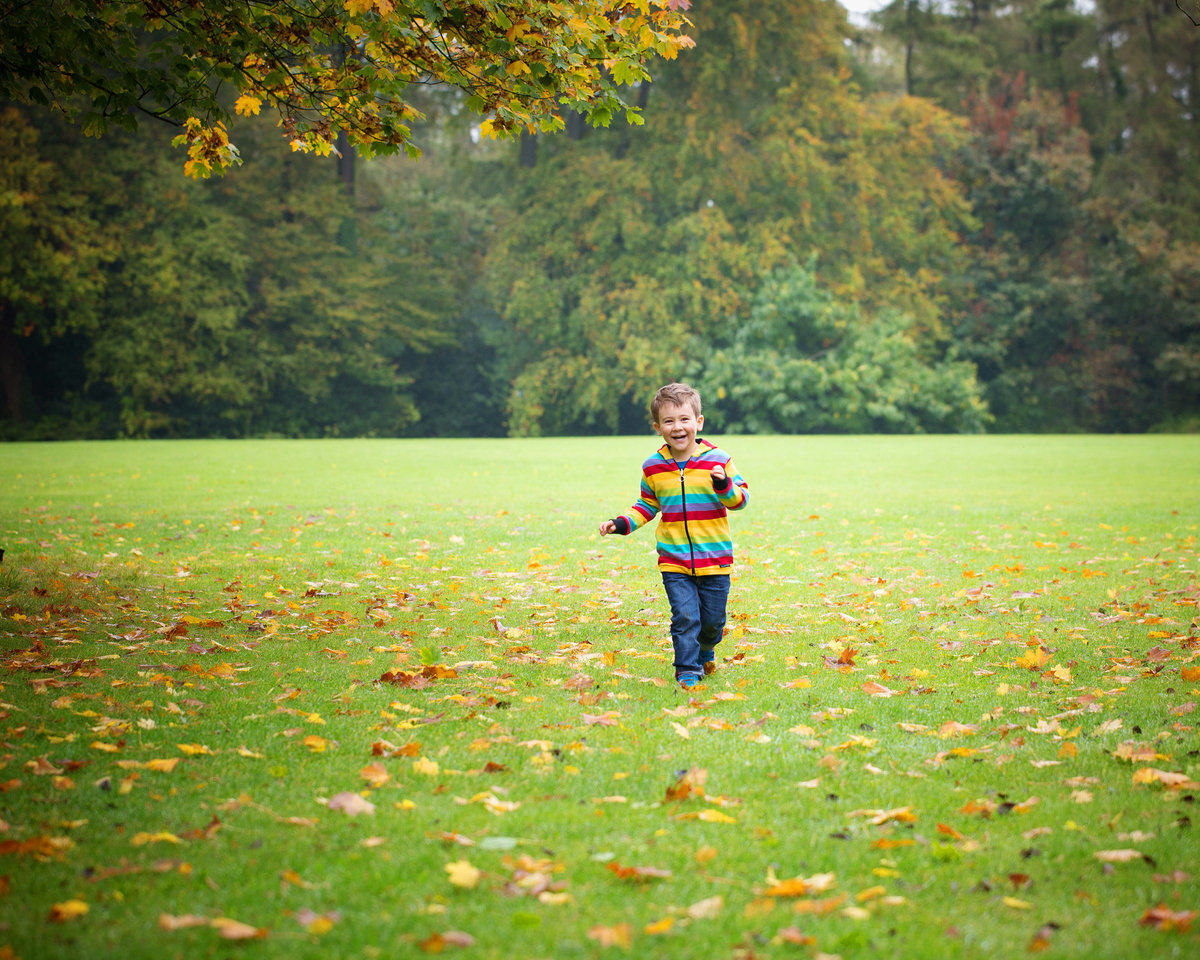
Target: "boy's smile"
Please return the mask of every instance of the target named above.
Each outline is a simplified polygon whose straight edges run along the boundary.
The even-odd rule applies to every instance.
[[[675,459],[689,458],[696,451],[696,435],[703,425],[703,415],[696,415],[690,405],[681,406],[665,402],[659,409],[658,420],[654,425],[656,431],[668,445]]]

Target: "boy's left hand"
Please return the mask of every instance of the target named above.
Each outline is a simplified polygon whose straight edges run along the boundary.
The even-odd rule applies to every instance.
[[[719,482],[723,482],[727,476],[723,466],[719,464],[714,466],[710,473],[712,480]]]

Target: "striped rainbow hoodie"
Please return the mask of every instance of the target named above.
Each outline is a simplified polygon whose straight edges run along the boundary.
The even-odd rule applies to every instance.
[[[639,498],[628,514],[614,518],[618,534],[628,534],[649,522],[661,511],[661,517],[656,531],[659,572],[674,572],[695,575],[724,574],[729,572],[734,559],[727,510],[743,509],[748,504],[748,484],[737,472],[728,454],[708,441],[697,438],[698,449],[681,470],[666,444],[644,462]],[[720,491],[714,487],[710,472],[717,464],[724,465],[728,482]]]

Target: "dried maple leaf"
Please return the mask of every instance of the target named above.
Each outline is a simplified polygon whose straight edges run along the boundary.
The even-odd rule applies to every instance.
[[[894,696],[899,695],[898,691],[893,690],[882,684],[872,681],[868,681],[862,685],[862,691],[871,696],[877,696],[887,698]]]
[[[622,715],[616,711],[608,711],[599,715],[593,715],[586,713],[581,714],[585,725],[615,726]]]
[[[716,917],[724,909],[724,897],[716,895],[697,902],[689,906],[686,911],[689,917],[695,919],[704,919]]]
[[[1159,783],[1168,789],[1198,789],[1200,785],[1185,774],[1177,772],[1164,771],[1154,768],[1147,767],[1136,770],[1131,781],[1135,784],[1152,783]]]
[[[616,946],[626,950],[631,949],[633,929],[631,924],[624,923],[611,926],[596,925],[589,929],[587,934],[588,938],[594,940],[603,947]]]
[[[673,875],[670,870],[656,867],[624,866],[614,861],[607,864],[607,869],[622,879],[640,881],[669,878]]]
[[[1103,862],[1109,863],[1128,862],[1142,858],[1143,854],[1139,850],[1126,848],[1126,849],[1103,850],[1094,852],[1094,857]]]
[[[357,793],[350,791],[344,791],[329,799],[327,805],[330,810],[339,810],[352,817],[362,814],[373,815],[376,809],[374,804]]]
[[[1191,923],[1199,914],[1196,910],[1180,911],[1173,911],[1164,904],[1160,904],[1155,907],[1147,909],[1139,920],[1139,925],[1152,926],[1161,931],[1167,932],[1171,931],[1186,932],[1190,929]]]
[[[669,802],[681,801],[693,797],[700,798],[704,796],[704,786],[707,781],[707,769],[692,767],[678,776],[674,784],[668,787],[664,799]]]
[[[360,775],[368,784],[371,788],[380,788],[387,784],[391,778],[387,770],[380,763],[372,763],[363,767],[360,771]]]

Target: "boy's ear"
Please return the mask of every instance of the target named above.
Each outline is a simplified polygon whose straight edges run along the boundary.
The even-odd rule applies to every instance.
[[[703,428],[704,420],[703,414],[701,414],[696,417],[697,428],[698,430]]]

